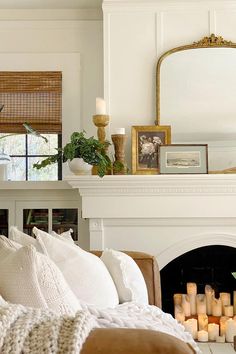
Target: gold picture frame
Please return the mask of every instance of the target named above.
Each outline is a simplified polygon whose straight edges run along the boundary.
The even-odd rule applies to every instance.
[[[132,126],[132,174],[158,174],[158,146],[171,143],[171,126],[159,126],[155,125],[153,126]]]

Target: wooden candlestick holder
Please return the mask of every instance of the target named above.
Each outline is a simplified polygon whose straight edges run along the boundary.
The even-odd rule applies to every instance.
[[[93,118],[93,122],[97,128],[97,133],[98,139],[100,142],[104,142],[106,138],[105,126],[106,127],[108,125],[109,121],[109,115],[94,115]]]
[[[127,139],[127,135],[123,134],[114,134],[110,136],[114,145],[115,153],[115,160],[113,164],[113,174],[116,175],[122,175],[127,173],[127,166],[125,160],[125,147]],[[116,164],[118,168],[118,170],[116,170],[116,169]],[[122,169],[121,167],[120,169],[120,165],[123,165]]]

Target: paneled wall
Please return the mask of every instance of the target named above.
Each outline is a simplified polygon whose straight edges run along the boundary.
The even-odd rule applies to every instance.
[[[151,1],[115,0],[104,0],[103,4],[104,18],[104,84],[105,96],[108,103],[111,120],[110,130],[120,127],[125,127],[130,138],[130,129],[132,125],[145,125],[154,124],[156,114],[155,109],[156,102],[155,91],[155,80],[156,64],[160,55],[171,48],[191,43],[213,33],[220,35],[229,40],[236,42],[236,1],[189,1],[167,0],[163,1],[155,0]],[[130,162],[130,139],[127,148],[127,155]]]

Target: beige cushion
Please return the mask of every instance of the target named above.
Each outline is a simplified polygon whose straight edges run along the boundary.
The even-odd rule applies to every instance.
[[[18,243],[23,246],[29,246],[31,245],[35,247],[37,251],[42,253],[42,249],[38,241],[33,237],[20,231],[16,226],[11,226],[9,232],[9,238],[14,241]]]
[[[81,309],[79,302],[69,287],[60,271],[54,263],[47,257],[37,252],[33,246],[24,246],[18,249],[14,245],[10,240],[3,236],[0,236],[0,293],[6,301],[13,303],[18,303],[27,306],[42,308],[50,308],[60,314],[74,314],[77,310]]]

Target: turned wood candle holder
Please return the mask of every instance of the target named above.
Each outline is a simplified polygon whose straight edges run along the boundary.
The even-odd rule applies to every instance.
[[[106,127],[108,125],[109,121],[109,115],[94,115],[93,118],[93,122],[97,128],[97,133],[98,139],[100,142],[104,142],[106,138],[105,126]]]
[[[113,174],[116,175],[122,175],[127,173],[127,166],[125,160],[125,147],[127,139],[127,135],[123,134],[114,134],[110,136],[114,145],[115,153],[115,160],[113,164]],[[120,169],[119,166],[120,164],[124,166]],[[117,165],[118,169],[117,171],[116,167]]]

